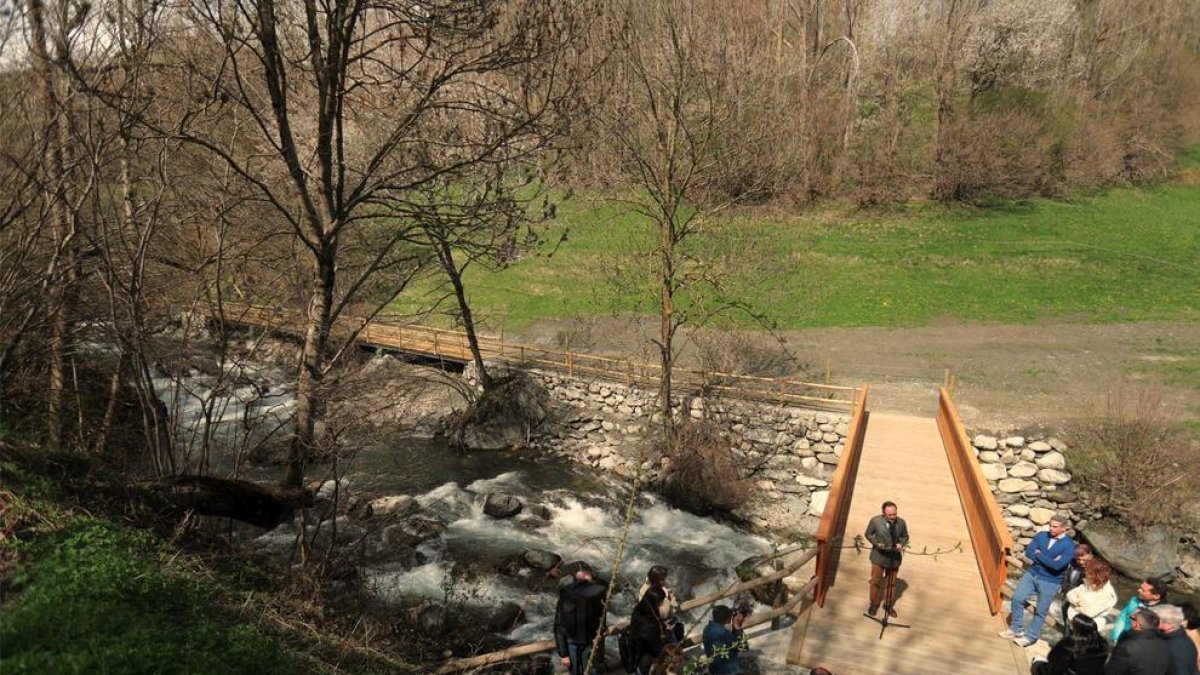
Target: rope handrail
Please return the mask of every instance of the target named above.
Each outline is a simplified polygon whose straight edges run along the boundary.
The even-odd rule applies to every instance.
[[[435,675],[442,675],[505,662],[522,656],[526,656],[554,649],[556,645],[553,640],[543,640],[523,644],[476,656],[453,659],[446,662],[435,671]],[[738,583],[706,595],[680,603],[680,610],[685,612],[758,587],[779,581],[795,572],[817,554],[817,549],[809,549],[782,568],[768,575]],[[810,595],[816,587],[816,577],[807,582],[805,586],[788,601],[766,612],[753,614],[743,627],[748,628],[773,620],[792,611],[799,602]],[[628,627],[628,619],[609,626],[606,630],[606,635],[615,635]]]
[[[851,409],[859,394],[857,387],[807,382],[797,378],[775,378],[681,368],[674,370],[675,381],[681,391],[718,392],[734,397],[843,412]],[[568,372],[568,376],[583,375],[626,384],[658,384],[662,365],[608,356],[511,343],[502,339],[479,335],[477,339],[481,354],[486,359]],[[403,324],[386,315],[363,322],[356,339],[366,344],[464,362],[471,361],[470,345],[464,332],[415,324]],[[298,312],[276,308],[229,303],[224,306],[226,321],[303,334],[303,315]]]
[[[937,422],[962,506],[992,615],[1002,610],[1002,594],[1008,570],[1008,558],[1013,548],[1012,536],[1001,516],[1001,511],[975,457],[956,408],[946,388],[940,388]]]

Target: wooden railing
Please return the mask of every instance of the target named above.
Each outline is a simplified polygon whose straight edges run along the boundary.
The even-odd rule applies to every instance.
[[[556,647],[554,640],[543,640],[515,646],[494,652],[465,658],[452,659],[444,663],[435,673],[441,675],[502,663],[521,657],[552,650]],[[685,612],[783,579],[793,574],[816,555],[816,549],[805,552],[779,570],[771,574],[735,584],[723,589],[681,603],[680,610]],[[757,612],[751,615],[744,624],[742,628],[750,628],[783,616],[793,611],[800,602],[812,596],[817,584],[814,576],[809,582],[787,601],[765,612]],[[608,627],[607,634],[612,635],[627,629],[628,621],[623,621]]]
[[[967,523],[990,609],[993,615],[1001,610],[1002,594],[1008,570],[1008,557],[1013,547],[1013,541],[1008,528],[1001,515],[1001,511],[982,473],[954,404],[945,388],[940,388],[937,421]]]
[[[822,515],[817,534],[817,550],[815,603],[823,607],[826,592],[833,585],[845,531],[869,416],[867,409],[867,387],[865,383],[859,390],[841,457],[837,466],[827,503]]]
[[[843,412],[850,410],[856,398],[856,388],[807,382],[791,378],[769,378],[676,368],[673,372],[675,388],[681,393],[720,395],[741,399]],[[657,388],[661,374],[661,365],[572,351],[568,348],[560,350],[507,342],[501,338],[479,335],[477,339],[483,360],[502,362],[521,367],[545,369],[564,373],[572,377],[589,377],[623,384]],[[361,344],[463,363],[471,362],[472,356],[465,332],[404,323],[387,317],[379,317],[365,323],[348,318],[345,322],[362,326],[356,338]],[[300,313],[271,308],[228,304],[224,308],[225,319],[230,322],[294,334],[303,334],[304,322]]]

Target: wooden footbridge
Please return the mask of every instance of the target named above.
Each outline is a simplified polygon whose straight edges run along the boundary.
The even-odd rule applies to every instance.
[[[964,672],[1001,675],[1030,672],[1024,650],[996,636],[1005,626],[999,614],[1011,537],[979,468],[948,393],[942,389],[937,419],[871,414],[864,436],[844,453],[821,529],[818,567],[817,606],[797,619],[788,649],[787,662],[812,667],[823,666],[839,674],[880,675]],[[911,542],[898,576],[896,610],[899,615],[887,629],[864,616],[870,568],[867,552],[847,547],[887,500],[896,502],[909,527]]]
[[[789,599],[778,597],[775,608],[754,614],[752,626],[791,615],[796,619],[789,632],[751,633],[751,646],[774,652],[795,669],[781,665],[770,672],[803,672],[821,665],[840,675],[893,675],[967,672],[986,675],[1029,674],[1024,651],[996,636],[1005,627],[999,615],[1012,538],[977,463],[948,391],[940,389],[936,419],[869,413],[867,388],[836,387],[796,381],[682,371],[680,382],[704,392],[789,405],[851,411],[851,423],[813,549],[793,554],[779,572],[682,603],[687,611],[789,576],[800,576],[800,590]],[[855,539],[885,500],[895,501],[910,530],[911,544],[899,574],[896,624],[881,631],[880,624],[863,616],[867,606],[868,554]],[[657,381],[656,367],[627,360],[510,344],[493,338],[480,339],[486,359],[633,384]],[[459,332],[375,320],[360,322],[353,337],[364,344],[460,362],[471,360],[465,337]],[[447,661],[437,673],[470,671],[553,649],[553,641],[538,641],[486,654]],[[298,334],[301,324],[298,316],[245,306],[235,308],[238,323]]]

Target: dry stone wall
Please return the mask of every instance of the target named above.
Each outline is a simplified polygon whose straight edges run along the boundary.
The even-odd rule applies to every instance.
[[[850,415],[750,402],[682,396],[674,402],[675,416],[717,420],[730,433],[736,457],[755,487],[753,498],[742,516],[764,530],[814,531],[827,499],[830,481],[842,454]],[[534,440],[535,445],[590,466],[629,478],[640,468],[646,481],[653,482],[662,478],[663,458],[644,456],[646,427],[661,421],[656,392],[644,388],[570,377],[559,373],[531,370],[524,372],[540,381],[560,408],[559,421]]]
[[[1038,531],[1046,528],[1051,517],[1057,513],[1068,516],[1076,529],[1084,529],[1090,521],[1099,515],[1090,509],[1071,486],[1072,478],[1067,460],[1069,446],[1056,437],[1014,435],[1005,437],[977,434],[972,441],[981,470],[1003,512],[1004,519],[1010,529],[1019,553]]]

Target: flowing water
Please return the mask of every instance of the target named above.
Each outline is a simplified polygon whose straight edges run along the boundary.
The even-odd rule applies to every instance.
[[[608,578],[621,535],[630,487],[625,483],[597,475],[556,458],[531,459],[516,453],[473,453],[465,456],[450,448],[426,442],[366,452],[348,472],[353,490],[356,475],[379,492],[446,479],[452,479],[416,495],[423,511],[447,523],[445,534],[418,547],[429,561],[415,568],[395,571],[385,568],[363,570],[370,589],[385,602],[402,604],[409,599],[449,600],[487,607],[510,601],[522,606],[530,620],[508,636],[519,641],[549,638],[558,582],[536,569],[510,576],[496,571],[502,561],[530,549],[555,552],[566,561],[585,560]],[[652,565],[661,564],[671,568],[671,583],[681,601],[737,582],[732,568],[747,557],[772,551],[768,540],[738,531],[728,525],[671,508],[651,494],[637,498],[636,513],[626,541],[627,549],[618,574],[619,589],[611,605],[610,622],[628,617],[634,601],[633,594]],[[542,525],[526,512],[505,521],[484,514],[482,501],[490,491],[515,495],[527,504],[544,504],[552,514],[549,524]],[[474,574],[455,573],[470,562]]]
[[[393,437],[370,443],[338,468],[352,494],[363,498],[399,494],[416,496],[422,513],[445,524],[445,533],[418,546],[426,562],[415,567],[397,569],[394,565],[362,570],[368,587],[381,601],[400,607],[421,599],[491,608],[508,601],[520,604],[529,619],[506,637],[520,641],[550,637],[558,581],[528,567],[507,575],[497,571],[502,562],[531,549],[554,552],[566,562],[584,559],[608,579],[621,535],[630,485],[557,457],[521,452],[461,452],[438,440]],[[651,566],[659,563],[671,569],[669,583],[681,601],[736,583],[734,567],[745,558],[770,552],[773,546],[763,538],[745,533],[726,524],[673,509],[651,494],[640,495],[618,574],[618,591],[611,605],[610,622],[628,618],[636,591]],[[178,389],[168,379],[158,384],[160,397],[179,414],[181,438],[197,438],[205,430],[234,448],[250,435],[287,428],[296,402],[287,388],[245,386],[217,391],[202,377],[186,378]],[[495,519],[483,513],[483,500],[490,491],[516,495],[525,505],[544,505],[552,515],[548,524],[537,521],[527,510],[512,519]],[[278,476],[278,467],[249,467],[244,477],[268,479]],[[699,614],[686,623],[696,631]],[[310,475],[321,475],[322,467],[311,467]]]

